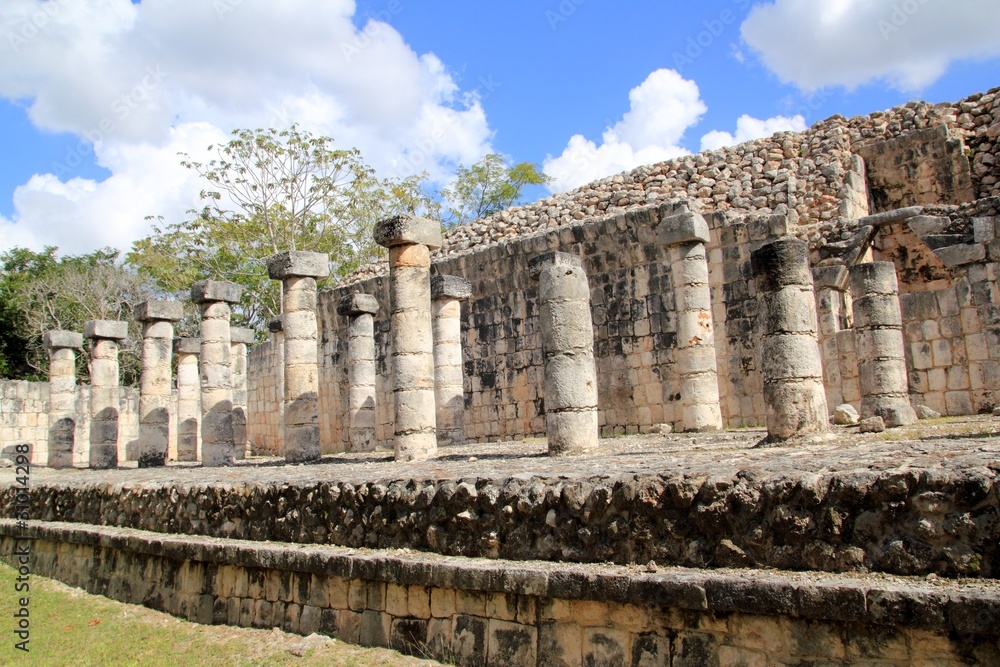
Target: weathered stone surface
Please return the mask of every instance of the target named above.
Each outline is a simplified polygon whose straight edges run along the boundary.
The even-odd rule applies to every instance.
[[[212,280],[205,280],[193,284],[191,290],[191,298],[194,303],[200,304],[208,302],[223,302],[232,304],[239,302],[242,296],[243,288],[239,285],[234,283]]]
[[[901,222],[922,214],[924,210],[924,206],[912,206],[887,211],[864,217],[858,220],[858,224],[861,226],[869,225],[874,227],[878,227],[892,223]]]
[[[236,344],[251,345],[256,342],[256,332],[252,329],[241,327],[231,327],[231,343]]]
[[[77,332],[58,330],[53,330],[45,333],[43,337],[43,345],[49,349],[82,349],[84,336]]]
[[[344,316],[355,316],[363,314],[374,315],[378,313],[379,307],[378,301],[373,295],[361,293],[355,293],[343,296],[337,306],[338,314]]]
[[[532,278],[537,279],[543,270],[551,266],[571,268],[582,268],[582,262],[578,256],[563,252],[555,251],[551,251],[539,255],[528,260],[529,273]]]
[[[431,278],[431,299],[435,300],[443,298],[461,300],[469,299],[472,295],[472,290],[470,281],[462,277],[449,275],[438,275]]]
[[[864,433],[879,433],[885,431],[886,427],[885,423],[882,417],[878,416],[874,416],[863,419],[859,424],[859,432]]]
[[[133,311],[134,319],[141,322],[154,320],[175,322],[181,320],[183,316],[183,303],[175,301],[148,301],[138,304]]]
[[[128,323],[123,321],[101,320],[89,320],[84,323],[84,330],[83,337],[87,339],[102,339],[122,341],[128,337]]]
[[[178,354],[199,355],[201,351],[201,342],[199,338],[194,338],[187,337],[183,338],[175,338],[173,342],[173,351]]]
[[[963,244],[944,247],[933,250],[937,256],[946,267],[956,267],[982,261],[986,259],[987,254],[985,245],[981,244]]]
[[[464,422],[465,404],[464,381],[464,371],[461,328],[461,299],[472,295],[469,283],[463,279],[449,280],[453,276],[437,276],[432,281],[432,310],[433,322],[435,398],[438,443],[444,446],[462,444],[466,441]]]
[[[709,227],[704,217],[697,213],[688,211],[676,214],[663,218],[657,228],[658,241],[666,246],[695,243],[708,243],[710,239]]]
[[[831,266],[813,267],[812,271],[816,290],[827,289],[842,291],[846,289],[848,280],[848,272],[847,267],[840,265]]]
[[[917,416],[913,408],[908,405],[894,405],[890,406],[883,406],[876,409],[876,414],[882,418],[886,428],[896,428],[911,425],[917,422]]]
[[[432,248],[439,248],[443,242],[440,222],[426,218],[403,215],[383,220],[376,224],[373,232],[376,243],[384,247],[391,247],[410,244],[423,245]]]
[[[842,404],[835,409],[834,416],[834,424],[841,425],[854,425],[858,424],[860,420],[860,416],[856,409],[851,404]]]
[[[919,405],[915,407],[915,412],[919,420],[940,419],[942,414],[924,405]]]
[[[288,251],[270,257],[267,262],[268,277],[275,280],[282,280],[292,277],[304,277],[321,278],[329,276],[330,272],[329,263],[329,254],[304,251]]]

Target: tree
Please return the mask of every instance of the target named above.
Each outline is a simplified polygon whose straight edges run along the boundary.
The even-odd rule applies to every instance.
[[[531,185],[543,185],[552,180],[533,163],[523,162],[509,167],[503,155],[493,153],[485,156],[470,167],[460,165],[457,170],[455,183],[441,191],[448,206],[448,223],[463,223],[484,218],[508,208],[518,202],[525,187]]]
[[[280,288],[266,276],[266,259],[277,253],[293,250],[324,252],[331,256],[332,281],[346,276],[360,265],[383,256],[383,249],[375,244],[371,232],[377,220],[401,213],[412,213],[432,204],[422,191],[422,177],[379,180],[355,150],[334,149],[330,137],[315,137],[293,125],[289,130],[234,130],[233,139],[223,146],[209,147],[217,156],[205,164],[186,157],[181,164],[197,172],[210,186],[200,194],[205,206],[187,221],[154,227],[154,234],[136,243],[127,258],[130,264],[153,277],[166,291],[183,292],[195,281],[207,278],[235,281],[244,287],[244,299],[235,313],[237,321],[262,331],[264,323],[280,313]]]

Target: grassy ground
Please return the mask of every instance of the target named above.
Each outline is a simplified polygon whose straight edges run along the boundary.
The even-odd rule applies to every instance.
[[[186,665],[205,667],[316,667],[320,666],[361,667],[431,666],[439,663],[408,657],[388,650],[360,648],[320,636],[308,638],[276,631],[197,625],[139,606],[120,603],[66,586],[56,581],[35,576],[30,576],[30,653],[25,653],[13,647],[18,640],[14,634],[17,599],[26,594],[15,592],[15,572],[9,567],[0,563],[0,665],[14,667],[20,665],[66,667],[142,666],[147,667]]]

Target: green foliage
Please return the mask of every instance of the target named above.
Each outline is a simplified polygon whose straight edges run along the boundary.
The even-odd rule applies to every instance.
[[[421,190],[422,177],[379,180],[355,150],[334,149],[330,137],[316,137],[293,126],[287,130],[236,130],[227,145],[210,147],[217,156],[205,164],[186,159],[181,163],[201,175],[211,186],[200,194],[205,206],[189,220],[155,227],[152,235],[135,243],[126,259],[143,274],[148,274],[166,291],[184,293],[195,281],[207,278],[233,281],[244,286],[244,296],[234,321],[261,330],[268,319],[280,314],[280,290],[277,283],[268,279],[265,261],[272,255],[293,249],[328,253],[331,257],[331,282],[344,277],[361,265],[383,256],[383,249],[374,243],[371,231],[378,220],[400,213],[414,213],[433,205]]]
[[[448,205],[446,222],[459,224],[487,217],[511,206],[518,202],[525,187],[532,185],[543,185],[552,180],[533,163],[524,162],[509,166],[502,155],[493,153],[485,156],[471,167],[459,166],[456,173],[456,181],[449,187],[442,190],[442,194]]]

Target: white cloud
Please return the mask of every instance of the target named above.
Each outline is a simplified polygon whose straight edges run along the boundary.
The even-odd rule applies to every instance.
[[[704,135],[701,140],[701,151],[714,150],[761,138],[768,137],[777,132],[786,131],[802,132],[807,128],[804,117],[799,114],[793,117],[777,116],[763,120],[744,114],[737,121],[737,127],[735,135],[729,132],[714,130]]]
[[[790,82],[807,91],[829,86],[855,87],[876,80],[884,80],[904,91],[916,91],[933,83],[944,74],[950,63],[963,59],[1000,56],[1000,4],[994,0],[840,0],[821,2],[806,0],[775,0],[755,5],[742,26],[742,36],[749,46],[758,53],[764,64],[786,82]]]
[[[650,74],[644,82],[629,92],[630,109],[615,126],[604,131],[601,146],[581,135],[574,135],[560,156],[546,158],[543,169],[553,180],[549,187],[555,192],[566,191],[604,177],[642,165],[661,161],[689,153],[679,143],[687,129],[694,125],[707,110],[696,83],[685,79],[674,70],[660,69]]]
[[[136,6],[127,0],[5,0],[0,5],[0,98],[25,100],[33,123],[41,129],[73,133],[91,143],[99,162],[113,173],[102,183],[73,177],[73,168],[53,168],[53,174],[38,174],[16,191],[14,220],[0,220],[0,249],[14,245],[59,245],[64,252],[84,252],[107,243],[126,249],[149,230],[143,216],[162,214],[171,222],[181,219],[202,187],[178,163],[177,152],[197,153],[235,127],[284,127],[294,121],[310,132],[334,137],[338,147],[358,146],[366,160],[383,175],[406,175],[423,170],[442,183],[458,162],[471,163],[491,150],[492,133],[475,93],[462,92],[437,56],[415,53],[389,23],[393,12],[418,10],[402,3],[390,3],[386,12],[356,28],[352,20],[356,8],[353,0],[250,2],[240,0],[145,0]]]

